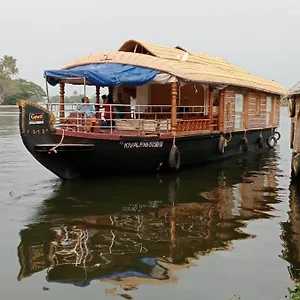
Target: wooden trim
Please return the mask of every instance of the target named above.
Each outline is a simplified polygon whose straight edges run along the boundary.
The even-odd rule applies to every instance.
[[[212,87],[209,87],[209,113],[210,127],[212,126],[213,122],[213,103],[214,99],[213,94]]]
[[[224,90],[221,90],[219,94],[219,108],[218,125],[219,129],[221,132],[224,131],[224,112],[225,94]]]
[[[247,93],[246,92],[243,96],[243,125],[244,129],[248,129],[249,110],[249,94]]]
[[[60,82],[60,114],[59,112],[60,118],[64,118],[65,117],[64,104],[65,87],[65,83],[64,82]]]
[[[171,113],[171,129],[172,133],[176,132],[177,118],[177,101],[178,91],[177,93],[178,88],[178,84],[175,82],[174,81],[171,85],[172,104]]]
[[[274,124],[275,114],[276,98],[274,95],[270,95],[271,99],[271,109],[270,122],[270,126],[273,126]]]

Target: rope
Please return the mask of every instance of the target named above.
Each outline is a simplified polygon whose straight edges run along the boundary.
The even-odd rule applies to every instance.
[[[221,139],[224,141],[222,149],[222,153],[224,153],[225,147],[227,147],[227,144],[231,141],[232,137],[232,134],[230,130],[230,136],[228,140],[227,140],[223,134],[220,138]]]
[[[64,137],[64,129],[62,129],[62,137],[59,143],[55,146],[51,148],[48,152],[50,154],[52,152],[57,153],[56,148],[60,146],[62,144]]]
[[[173,139],[172,148],[177,148],[176,143],[175,145],[176,141],[176,132],[173,131],[172,133],[173,135]]]
[[[224,137],[226,136],[222,136],[222,137],[228,144],[230,142],[232,138],[232,135],[231,131],[229,132],[230,136],[228,140]]]

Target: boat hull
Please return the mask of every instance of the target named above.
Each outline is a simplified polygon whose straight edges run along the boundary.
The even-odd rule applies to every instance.
[[[20,114],[20,131],[23,142],[28,151],[45,167],[62,179],[72,179],[80,177],[93,177],[134,173],[164,172],[171,169],[169,159],[171,149],[173,145],[173,137],[161,138],[157,136],[122,136],[118,139],[93,137],[93,133],[87,136],[77,135],[71,132],[56,132],[51,123],[51,113],[44,109],[29,102],[19,102]],[[220,133],[199,134],[177,137],[175,144],[180,153],[180,168],[188,166],[204,164],[236,155],[245,153],[241,147],[245,132],[234,132],[223,153],[218,150]],[[267,140],[275,129],[269,128],[261,130],[252,130],[247,132],[248,147],[247,151],[259,151],[257,140],[262,133],[263,138],[263,148],[267,147]],[[39,122],[32,121],[32,117],[40,118]]]

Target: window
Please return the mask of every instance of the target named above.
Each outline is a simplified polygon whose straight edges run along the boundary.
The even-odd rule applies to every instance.
[[[266,105],[266,125],[267,127],[272,125],[272,120],[271,116],[272,110],[272,98],[271,96],[267,96]]]
[[[257,96],[256,100],[256,104],[255,115],[260,115],[261,113],[261,96]]]
[[[244,98],[242,94],[236,94],[235,97],[235,129],[242,129],[243,127],[243,114]]]

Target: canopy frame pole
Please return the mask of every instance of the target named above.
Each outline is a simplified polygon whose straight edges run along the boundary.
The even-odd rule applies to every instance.
[[[86,79],[87,78],[83,77],[84,83],[84,97],[86,97]]]
[[[47,102],[47,110],[49,110],[49,102],[50,104],[49,91],[48,86],[47,77],[45,77],[46,90]]]
[[[96,86],[96,105],[97,103],[96,107],[96,111],[99,111],[100,101],[100,86]]]
[[[64,103],[65,87],[65,83],[63,82],[61,82],[59,83],[60,87],[60,110],[59,108],[60,121],[61,123],[61,119],[65,117]]]

